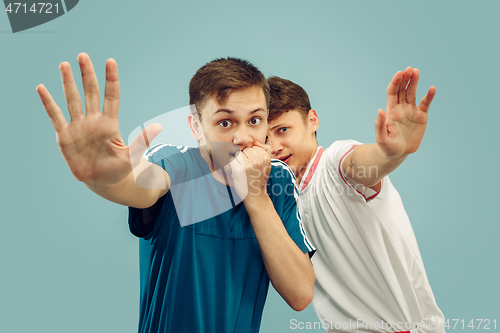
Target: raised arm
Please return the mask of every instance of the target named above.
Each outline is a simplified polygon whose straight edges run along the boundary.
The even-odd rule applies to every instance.
[[[248,213],[260,248],[267,273],[274,288],[294,311],[300,311],[306,308],[312,300],[314,293],[313,289],[315,278],[314,271],[308,253],[303,253],[294,241],[290,237],[267,192],[267,182],[271,168],[270,155],[271,147],[255,142],[253,148],[246,148],[231,163],[231,167],[236,190],[240,197],[244,198],[243,202]],[[286,188],[279,190],[286,192]],[[238,179],[242,181],[238,185]]]
[[[106,61],[106,79],[103,109],[100,113],[99,88],[93,66],[87,54],[81,53],[77,58],[80,66],[85,97],[85,115],[83,114],[81,101],[69,63],[63,62],[59,66],[62,77],[64,92],[71,120],[68,124],[59,108],[44,85],[38,85],[37,91],[56,132],[57,143],[64,158],[76,179],[83,182],[87,187],[100,196],[115,203],[138,208],[146,208],[151,206],[163,195],[167,192],[170,180],[167,173],[161,168],[143,158],[142,154],[152,140],[161,130],[161,126],[154,124],[147,127],[134,141],[129,147],[125,145],[118,128],[118,113],[120,93],[117,65],[113,58]]]
[[[387,114],[380,108],[375,123],[375,134],[376,144],[366,144],[358,146],[343,161],[342,168],[347,178],[376,190],[380,188],[380,180],[401,165],[408,155],[415,152],[419,147],[426,129],[429,107],[436,93],[436,87],[431,87],[428,92],[422,99],[418,107],[415,105],[417,87],[419,76],[419,70],[408,67],[404,72],[397,72],[392,79],[387,89]]]

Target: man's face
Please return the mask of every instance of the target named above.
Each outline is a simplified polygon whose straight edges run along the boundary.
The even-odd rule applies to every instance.
[[[232,92],[224,103],[219,104],[215,96],[211,96],[201,111],[202,115],[201,125],[204,133],[204,138],[200,141],[200,145],[206,144],[215,170],[228,165],[231,159],[235,156],[236,152],[243,150],[244,148],[253,146],[254,141],[264,144],[268,128],[267,121],[268,112],[264,93],[259,86],[252,87]]]
[[[311,110],[306,121],[302,114],[294,109],[282,114],[268,123],[269,127],[268,134],[268,142],[272,147],[272,157],[279,159],[286,163],[291,169],[299,180],[301,175],[305,171],[310,160],[314,155],[317,149],[317,145],[314,132],[317,130],[317,117],[315,111]],[[311,122],[310,116],[316,117]],[[312,111],[315,113],[312,115]]]

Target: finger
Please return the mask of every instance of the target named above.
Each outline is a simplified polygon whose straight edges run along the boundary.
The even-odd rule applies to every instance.
[[[144,152],[150,145],[154,138],[160,133],[162,129],[161,125],[157,123],[153,123],[144,129],[134,140],[129,147],[129,154],[133,168],[137,165]]]
[[[397,95],[399,88],[403,75],[402,71],[398,71],[393,77],[387,89],[387,108],[394,108],[397,104],[398,102]]]
[[[258,163],[260,162],[260,158],[258,154],[254,148],[248,147],[242,151],[242,153],[244,156],[244,161],[245,159],[249,162],[254,163]]]
[[[419,77],[419,70],[415,68],[412,77],[410,78],[410,82],[407,89],[406,94],[406,102],[412,105],[415,105],[416,101],[416,96],[417,88]]]
[[[245,148],[241,151],[244,156],[245,157],[249,159],[254,156],[255,156],[255,152],[253,148],[249,147],[247,147]]]
[[[117,117],[118,115],[120,92],[119,79],[118,75],[117,64],[114,59],[109,59],[106,63],[106,79],[104,101],[103,110],[103,114],[107,115],[111,117]]]
[[[275,152],[273,145],[273,143],[269,136],[266,136],[265,146],[266,145],[267,145],[271,148],[270,149],[271,154],[273,154],[274,150]]]
[[[80,53],[77,58],[79,63],[82,77],[82,81],[84,90],[85,104],[86,114],[93,114],[100,113],[99,90],[98,86],[98,82],[95,73],[94,68],[89,57],[86,53]]]
[[[82,111],[81,102],[80,96],[78,92],[71,69],[69,62],[64,62],[59,65],[63,83],[63,87],[69,113],[72,120],[83,115]]]
[[[254,151],[258,154],[260,163],[268,164],[271,158],[271,153],[270,146],[266,145],[262,145],[262,144],[256,141],[254,143]]]
[[[387,136],[386,121],[386,115],[383,109],[379,109],[377,117],[375,121],[375,136],[376,142],[380,145],[385,145],[385,141]]]
[[[244,163],[243,157],[243,153],[242,151],[238,151],[235,155],[235,157],[229,160],[231,161],[230,164],[234,162],[238,164],[239,164],[243,165]]]
[[[401,82],[399,86],[398,97],[398,102],[399,104],[404,103],[406,103],[406,88],[411,77],[413,73],[413,68],[409,67],[407,67],[403,73],[403,77]]]
[[[60,132],[67,123],[61,111],[44,85],[39,84],[36,89],[43,104],[46,112],[50,118],[54,128],[56,132]]]
[[[272,147],[269,145],[263,144],[257,141],[254,141],[254,146],[260,147],[261,148],[265,151],[270,155],[271,153]]]
[[[436,92],[436,87],[432,86],[429,90],[427,94],[423,97],[419,105],[419,109],[422,111],[427,113],[432,102],[435,96]]]

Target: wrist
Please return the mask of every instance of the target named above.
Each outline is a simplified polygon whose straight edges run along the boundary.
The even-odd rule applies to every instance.
[[[263,193],[256,195],[258,194],[250,194],[250,193],[244,198],[243,202],[247,211],[250,215],[255,212],[260,211],[262,211],[266,204],[267,205],[272,204],[272,202],[270,198],[267,194],[267,192]]]
[[[409,154],[404,153],[402,154],[390,154],[385,151],[378,143],[377,146],[379,150],[380,155],[388,162],[397,162],[404,161]]]
[[[114,179],[113,181],[107,181],[99,180],[101,181],[94,180],[90,181],[82,181],[86,186],[93,191],[101,191],[99,192],[108,191],[115,191],[124,188],[132,179],[135,182],[134,174],[131,172],[119,180]]]

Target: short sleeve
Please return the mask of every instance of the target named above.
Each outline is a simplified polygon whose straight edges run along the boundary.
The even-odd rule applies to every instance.
[[[168,194],[167,194],[162,197],[158,199],[156,203],[152,206],[145,209],[141,209],[133,207],[128,207],[129,211],[128,222],[131,233],[136,236],[140,238],[146,238],[154,229],[155,224],[161,212],[163,205]]]
[[[159,144],[149,148],[143,155],[148,161],[156,164],[164,169],[171,179],[171,184],[178,182],[182,182],[187,176],[187,171],[186,160],[182,156],[188,149],[188,147],[182,146],[176,146],[164,144]],[[159,217],[166,198],[171,194],[167,193],[152,206],[145,209],[141,209],[133,207],[128,207],[129,211],[128,221],[130,230],[132,234],[138,237],[144,238],[151,234]]]
[[[311,258],[316,249],[308,238],[305,231],[297,206],[297,202],[299,194],[294,175],[288,166],[284,163],[278,160],[273,160],[272,165],[277,167],[273,173],[273,182],[270,190],[273,196],[280,196],[275,200],[283,202],[282,203],[280,211],[281,211],[280,217],[290,237],[301,250],[304,253],[309,253]]]
[[[176,146],[165,144],[158,144],[146,151],[143,156],[149,161],[163,168],[168,174],[173,185],[186,181],[188,176],[187,172],[189,169],[186,161],[185,154],[189,154],[188,151],[189,147],[185,146]]]
[[[340,166],[343,161],[354,149],[356,147],[363,144],[355,140],[343,140],[341,141],[336,141],[331,144],[325,152],[325,156],[327,160],[328,166],[329,168],[333,168],[336,170],[341,170]]]
[[[339,141],[335,141],[325,152],[325,155],[328,166],[328,168],[338,174],[344,185],[352,189],[367,201],[373,199],[379,193],[370,188],[365,186],[350,179],[346,176],[341,166],[344,160],[344,159],[358,146],[363,144],[355,140],[343,140]],[[370,170],[365,170],[366,172],[370,172]]]

